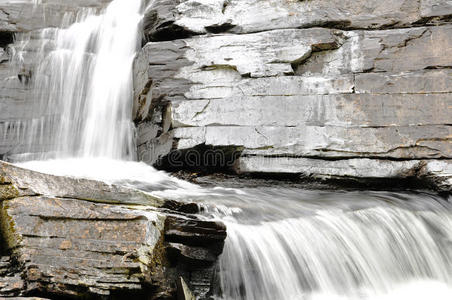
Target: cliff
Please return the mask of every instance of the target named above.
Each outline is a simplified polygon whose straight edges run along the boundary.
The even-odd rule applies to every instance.
[[[135,61],[135,120],[138,125],[138,149],[140,159],[167,169],[210,167],[214,169],[231,169],[237,173],[272,174],[294,174],[304,177],[345,179],[426,178],[425,165],[441,166],[437,173],[450,177],[451,139],[451,73],[452,59],[448,53],[452,47],[450,18],[452,7],[449,1],[434,0],[406,1],[297,1],[279,0],[265,1],[253,0],[221,1],[156,1],[145,17],[145,32],[148,42]],[[205,151],[212,151],[224,160],[205,160]]]

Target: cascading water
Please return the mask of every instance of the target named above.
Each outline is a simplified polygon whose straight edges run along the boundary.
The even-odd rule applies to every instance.
[[[230,210],[228,214],[217,212],[213,214],[225,221],[228,229],[228,238],[219,266],[222,295],[219,299],[388,299],[423,299],[435,288],[436,299],[451,299],[452,253],[450,247],[452,240],[452,207],[443,199],[426,194],[408,194],[377,192],[314,192],[299,190],[273,190],[246,191],[249,196],[241,196],[242,200],[234,211]],[[274,193],[280,193],[277,199]]]
[[[143,4],[141,0],[114,0],[101,14],[92,9],[82,11],[74,20],[67,20],[62,29],[47,29],[37,35],[24,36],[15,57],[20,62],[29,43],[39,42],[41,46],[36,58],[38,62],[32,77],[31,96],[36,104],[28,118],[31,124],[9,124],[8,128],[16,132],[19,140],[30,139],[26,144],[43,146],[41,157],[48,160],[25,162],[21,166],[53,174],[82,177],[135,187],[162,197],[198,201],[205,209],[201,217],[219,219],[227,224],[228,238],[218,266],[218,289],[215,299],[274,300],[319,299],[452,299],[452,207],[446,200],[427,194],[375,192],[324,192],[285,187],[268,187],[229,189],[223,188],[202,188],[173,178],[142,163],[124,162],[134,158],[133,129],[131,118],[132,78],[132,62],[139,43],[138,25],[142,16]]]
[[[133,124],[131,120],[132,108],[132,63],[139,46],[140,37],[138,25],[142,18],[143,0],[115,0],[100,15],[96,15],[93,9],[84,10],[77,18],[75,23],[65,29],[44,29],[37,40],[41,45],[40,51],[37,57],[39,61],[32,76],[31,101],[35,105],[32,123],[27,129],[31,145],[44,144],[42,133],[46,126],[47,147],[40,158],[91,157],[105,157],[113,159],[133,159],[135,152],[133,142]],[[29,36],[22,41],[24,49],[32,41]],[[20,61],[20,50],[18,55]]]

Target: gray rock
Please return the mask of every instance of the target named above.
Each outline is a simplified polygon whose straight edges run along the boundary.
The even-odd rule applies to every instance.
[[[431,17],[448,16],[452,15],[452,5],[451,1],[447,0],[422,0],[420,1],[421,5],[420,8],[421,16],[424,17]]]
[[[422,168],[419,173],[419,177],[422,178],[428,182],[430,182],[432,186],[440,191],[452,193],[452,162],[448,161],[437,161],[433,160],[435,161],[430,161],[424,164]]]
[[[355,89],[356,93],[383,94],[420,94],[443,93],[452,93],[452,71],[449,69],[438,69],[436,70],[424,70],[411,72],[391,73],[366,73],[356,74],[355,79]]]
[[[49,175],[21,168],[0,161],[0,183],[4,184],[0,186],[0,200],[4,200],[19,197],[38,195],[51,195],[56,197],[69,198],[74,198],[98,202],[108,203],[112,204],[117,203],[147,205],[158,207],[164,206],[164,200],[139,191],[125,188],[120,186],[110,185],[97,181],[82,179],[77,179],[66,177]]]
[[[281,126],[290,127],[307,125],[353,127],[413,126],[448,124],[450,120],[450,108],[452,104],[452,97],[446,94],[400,94],[396,93],[387,95],[371,94],[366,94],[294,96],[290,95],[272,96],[263,95],[247,96],[238,95],[221,99],[177,101],[171,105],[171,118],[173,127],[214,126]]]
[[[204,34],[208,32],[222,32],[227,31],[237,33],[246,33],[291,28],[302,28],[318,26],[328,26],[342,28],[365,28],[400,27],[409,25],[422,20],[419,4],[415,1],[405,1],[401,0],[391,1],[330,1],[322,0],[300,1],[273,0],[269,1],[255,0],[217,0],[203,1],[181,0],[175,1],[159,0],[154,2],[147,14],[147,22],[145,22],[145,32],[150,38],[159,40],[186,37],[191,34]],[[426,14],[429,7],[434,5],[423,1],[422,6],[422,12]]]
[[[369,177],[395,177],[402,163],[391,161],[395,159],[408,162],[429,159],[450,159],[452,153],[450,141],[451,108],[450,69],[452,62],[446,53],[450,46],[450,25],[378,30],[342,30],[322,28],[269,30],[261,23],[262,32],[254,33],[252,29],[240,31],[237,26],[230,30],[247,34],[201,35],[174,41],[148,43],[139,54],[135,68],[139,79],[135,93],[136,119],[141,128],[153,128],[152,132],[139,129],[139,157],[150,164],[174,150],[202,151],[200,147],[237,149],[240,153],[239,161],[250,172],[285,173],[285,164],[281,156],[294,161],[300,160],[299,169],[308,168],[311,161],[316,167],[324,162],[325,168],[317,173],[326,175],[331,164],[331,176],[336,176],[335,165],[330,159],[336,159],[348,169],[347,163],[356,159],[369,159],[370,163],[389,169],[380,176],[369,168],[358,168],[359,172],[347,171],[344,176]],[[209,10],[201,4],[197,8],[187,1],[175,6],[188,9],[184,14],[173,14],[175,24],[195,33],[203,33],[205,14],[217,14],[216,1],[209,2]],[[272,169],[246,163],[261,158],[274,158]],[[243,14],[250,2],[229,1],[225,11],[241,4]],[[200,18],[195,23],[184,23],[179,20],[196,15]],[[159,115],[160,120],[141,123],[143,117],[152,118]],[[412,22],[420,21],[417,9],[409,10],[414,12]],[[278,22],[274,22],[271,29],[280,28]],[[297,2],[288,4],[297,6],[308,5]],[[413,171],[415,167],[410,165],[409,170]]]
[[[319,159],[296,158],[286,157],[252,157],[244,157],[239,159],[237,167],[238,172],[243,173],[292,173],[319,178],[343,177],[344,178],[400,178],[413,176],[414,172],[420,165],[420,161],[413,160],[409,161],[392,161],[369,159],[352,159],[327,161]]]
[[[452,193],[452,160],[434,160],[422,161],[418,160],[400,161],[390,161],[386,160],[362,158],[363,159],[348,159],[327,161],[318,159],[287,157],[270,157],[250,156],[248,157],[241,157],[236,164],[236,171],[240,173],[276,173],[297,174],[302,176],[321,180],[328,179],[339,179],[346,180],[353,179],[364,180],[387,179],[397,180],[404,179],[419,180],[426,184],[431,188],[441,192]]]
[[[451,129],[447,126],[405,127],[365,128],[350,128],[327,126],[323,127],[315,126],[300,127],[207,127],[204,144],[214,146],[237,146],[245,148],[242,155],[277,155],[327,158],[350,157],[382,157],[394,159],[433,158],[451,158],[452,154],[448,140],[445,136],[451,135]]]
[[[137,191],[93,181],[47,175],[15,167],[0,161],[0,239],[3,253],[9,253],[14,259],[14,267],[10,266],[10,257],[1,257],[0,265],[0,296],[51,295],[84,298],[114,297],[119,293],[124,296],[143,297],[175,297],[176,292],[175,285],[177,279],[182,275],[193,288],[197,296],[204,297],[210,288],[214,264],[223,248],[226,231],[223,223],[201,220],[189,213],[199,213],[197,205],[159,199]],[[188,265],[177,257],[171,257],[170,253],[174,247],[172,243],[176,243],[181,255],[192,260],[193,264]],[[211,279],[201,284],[189,279],[204,276]]]
[[[129,210],[125,207],[91,203],[72,199],[40,197],[22,197],[3,202],[2,215],[11,220],[10,227],[6,227],[3,232],[10,233],[7,237],[9,247],[14,250],[15,257],[24,264],[22,275],[27,282],[26,288],[30,290],[35,289],[55,293],[78,296],[82,294],[107,295],[116,290],[141,291],[141,282],[144,278],[143,272],[151,262],[153,253],[158,253],[155,249],[161,241],[164,217],[158,213],[135,210]]]
[[[443,26],[422,27],[402,29],[367,31],[354,31],[345,33],[346,40],[341,47],[334,51],[320,52],[315,53],[297,69],[296,74],[301,75],[330,74],[328,75],[368,72],[383,72],[396,73],[410,71],[418,71],[430,68],[442,68],[451,66],[452,59],[443,53],[452,47],[452,42],[447,37],[452,30],[450,25]]]

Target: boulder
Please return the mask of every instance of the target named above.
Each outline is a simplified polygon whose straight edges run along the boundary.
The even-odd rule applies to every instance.
[[[157,198],[139,191],[94,181],[48,175],[19,168],[0,161],[0,203],[1,219],[0,241],[2,258],[0,262],[0,296],[26,296],[30,295],[60,297],[133,297],[137,299],[164,299],[177,296],[176,283],[181,275],[199,298],[205,297],[210,290],[214,264],[222,251],[226,234],[224,224],[200,220],[193,213],[199,212],[196,205]],[[174,254],[174,249],[180,249],[180,253]],[[202,283],[195,278],[205,278]]]

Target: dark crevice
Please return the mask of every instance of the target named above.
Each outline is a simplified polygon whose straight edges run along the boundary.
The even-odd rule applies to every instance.
[[[452,69],[452,66],[448,65],[443,65],[445,66],[440,65],[437,65],[433,66],[428,66],[423,69],[426,70],[432,70],[447,69]]]
[[[417,176],[416,171],[410,176],[406,178],[397,177],[389,178],[356,177],[338,176],[330,176],[324,178],[312,176],[308,176],[301,173],[260,173],[256,172],[252,173],[234,174],[215,173],[209,174],[196,174],[185,171],[173,172],[172,175],[190,182],[208,187],[213,186],[218,186],[231,188],[258,187],[263,187],[294,188],[337,191],[339,189],[353,191],[359,190],[382,191],[409,191],[432,194],[432,193],[443,195],[441,191],[437,190],[434,184]],[[446,199],[449,194],[445,193]]]
[[[207,26],[204,28],[210,33],[215,33],[213,34],[223,33],[228,31],[235,27],[236,25],[229,23],[225,23],[221,24],[218,24]]]
[[[434,26],[446,24],[452,22],[452,15],[446,15],[442,16],[439,16],[425,17],[411,24],[414,26]]]
[[[227,8],[230,3],[230,0],[225,0],[223,3],[222,10],[223,15],[225,13]]]
[[[14,33],[12,32],[0,32],[0,47],[4,48],[5,47],[14,42]]]
[[[168,41],[187,38],[194,36],[198,34],[184,27],[175,24],[171,20],[170,22],[166,22],[160,25],[147,37],[149,41],[155,42],[162,41]]]
[[[198,173],[206,174],[210,174],[218,172],[230,173],[234,173],[234,165],[237,158],[241,156],[243,149],[242,147],[234,146],[214,147],[203,144],[187,150],[175,150],[163,157],[159,159],[155,165],[157,169],[175,172],[182,170]]]
[[[322,178],[315,176],[307,176],[301,173],[295,174],[266,174],[252,173],[247,175],[248,177],[253,178],[280,180],[286,181],[288,178],[294,183],[301,184],[306,187],[310,187],[318,189],[330,189],[337,190],[337,188],[348,190],[387,190],[396,191],[430,191],[434,190],[429,183],[414,176],[403,178],[399,177],[389,178],[357,177],[337,176],[328,176],[328,178]]]
[[[297,27],[300,29],[306,29],[318,27],[332,29],[336,29],[345,30],[351,27],[351,23],[352,24],[350,20],[343,20],[327,21],[323,21],[319,20],[311,23],[308,23],[304,25]]]

